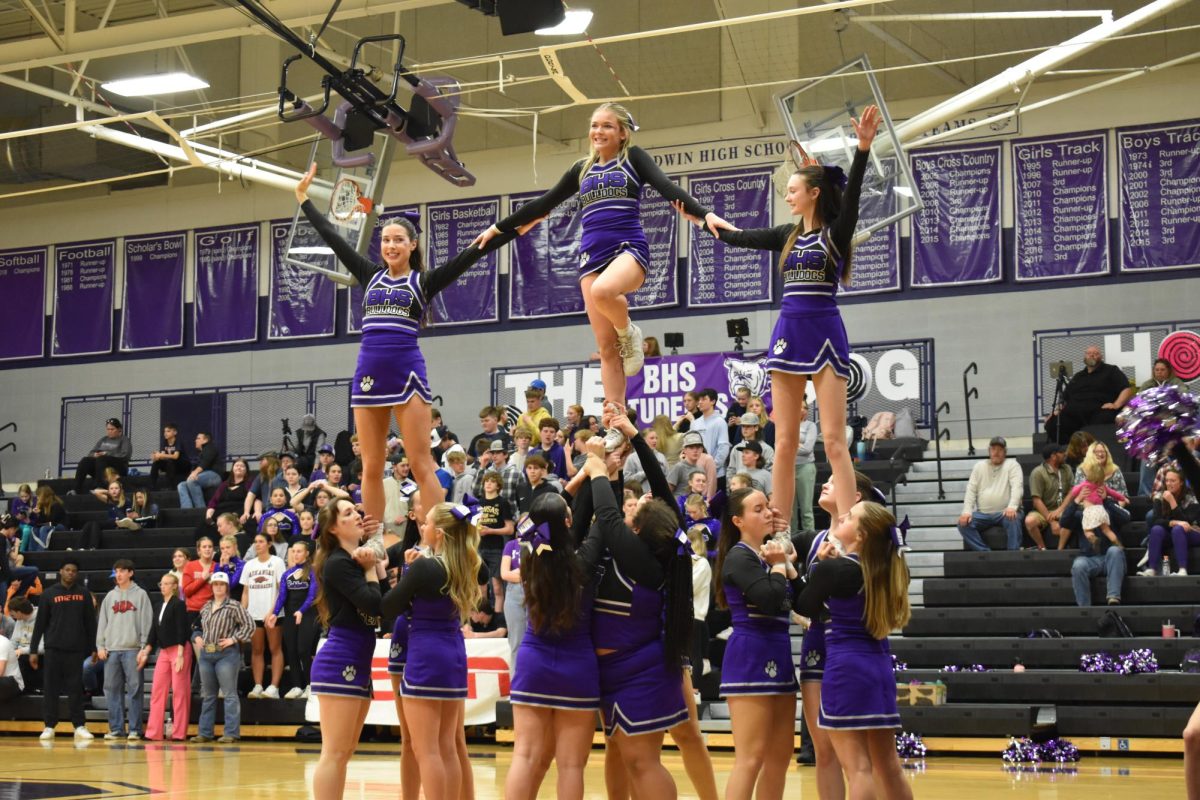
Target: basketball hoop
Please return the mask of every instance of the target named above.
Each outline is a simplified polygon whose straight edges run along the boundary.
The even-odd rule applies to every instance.
[[[373,204],[370,198],[363,195],[357,181],[348,177],[344,177],[335,184],[331,199],[330,212],[336,220],[344,222],[349,220],[357,213],[365,214],[370,212]]]
[[[793,139],[789,141],[788,152],[791,160],[797,170],[810,166],[818,164],[817,160],[812,158],[804,149],[800,143]]]

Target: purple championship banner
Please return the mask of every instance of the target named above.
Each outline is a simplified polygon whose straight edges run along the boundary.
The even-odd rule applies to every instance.
[[[479,324],[499,321],[498,296],[498,251],[492,251],[474,264],[463,274],[434,297],[431,303],[431,325],[441,327]],[[427,204],[428,233],[425,241],[427,261],[431,268],[443,265],[469,247],[472,241],[499,218],[499,197],[473,201]]]
[[[45,274],[47,259],[47,247],[0,251],[0,295],[5,298],[6,311],[0,318],[0,361],[36,358],[44,357]]]
[[[853,246],[851,262],[851,280],[849,286],[840,286],[839,291],[846,295],[863,295],[897,291],[901,290],[900,269],[900,240],[899,221],[885,228],[877,230],[866,240]],[[895,188],[896,159],[883,159],[882,164],[889,178],[881,180],[873,159],[869,159],[859,205],[859,230],[897,213]]]
[[[391,219],[406,213],[420,215],[420,206],[404,208],[381,212],[368,244],[367,258],[377,264],[383,264],[380,252],[380,244],[381,230]],[[348,306],[347,315],[347,332],[351,334],[359,334],[362,330],[363,298],[364,287],[360,285],[353,285],[346,293]],[[420,243],[424,253],[429,252],[425,249],[426,243],[423,239]]]
[[[258,294],[259,224],[200,229],[195,231],[195,282],[193,298],[194,325],[193,346],[206,346],[256,341],[258,328]]]
[[[272,244],[268,340],[286,340],[332,336],[335,332],[336,306],[336,285],[324,275],[289,262],[285,251],[292,226],[292,218],[271,222],[269,229]],[[292,242],[293,247],[326,247],[325,243],[313,227],[302,216],[297,223]],[[331,269],[336,267],[335,257],[331,256],[316,257],[306,255],[304,260],[311,260],[315,265]]]
[[[629,308],[649,309],[678,306],[679,302],[677,284],[678,265],[677,250],[677,234],[679,217],[668,201],[655,189],[648,184],[643,187],[640,208],[640,221],[648,243],[650,254],[650,265],[643,284],[637,291],[628,296]]]
[[[575,199],[558,205],[543,222],[510,244],[509,319],[531,319],[584,314],[584,304],[579,287],[579,254],[581,226],[578,204]],[[510,195],[510,214],[543,193],[534,192]]]
[[[726,246],[705,230],[689,225],[690,235],[688,267],[688,307],[726,306],[767,303],[772,300],[772,283],[777,253]],[[771,171],[751,170],[689,175],[689,191],[698,202],[740,229],[763,228],[771,226]]]
[[[1130,272],[1189,268],[1200,266],[1200,120],[1191,120],[1163,126],[1116,129],[1116,136],[1119,158],[1120,195],[1121,270]]]
[[[1002,280],[1001,239],[1001,144],[983,146],[922,150],[911,153],[911,164],[915,186],[924,202],[924,208],[913,218],[911,242],[912,249],[911,288],[956,286],[996,282]]]
[[[111,239],[55,246],[55,265],[56,269],[52,356],[57,357],[110,353],[112,349],[112,316],[116,242]]]
[[[181,232],[150,236],[127,237],[124,241],[124,259],[125,271],[120,349],[125,352],[179,348],[183,346],[184,277],[187,233]]]
[[[1053,280],[1109,273],[1107,181],[1107,135],[1104,131],[1082,134],[1014,140],[1012,146],[1014,173],[1014,215],[1016,280],[1020,282]]]

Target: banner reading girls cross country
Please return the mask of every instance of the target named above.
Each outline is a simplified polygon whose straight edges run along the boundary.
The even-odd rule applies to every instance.
[[[900,291],[900,245],[899,222],[878,230],[867,239],[853,246],[850,285],[839,287],[840,293],[848,295],[861,295]],[[873,160],[868,160],[859,206],[859,221],[857,229],[862,230],[878,221],[893,216],[897,211],[895,188],[896,159],[883,159],[884,176],[880,176]]]
[[[0,296],[5,297],[6,311],[0,315],[0,361],[44,357],[45,275],[47,248],[38,248],[0,251]]]
[[[1104,131],[1084,134],[1019,140],[1013,142],[1015,213],[1016,281],[1051,280],[1108,273],[1107,135]]]
[[[911,163],[914,181],[925,206],[912,220],[912,288],[927,288],[996,282],[1002,280],[1001,241],[1001,144],[974,147],[929,149],[911,153]]]
[[[258,326],[258,267],[259,224],[201,229],[195,232],[195,284],[193,296],[194,326],[194,346],[203,346],[256,341]]]
[[[418,230],[422,229],[420,222],[420,206],[413,206],[405,208],[391,210],[381,213],[373,231],[368,246],[367,257],[377,264],[382,264],[382,259],[380,253],[380,242],[381,230],[391,219],[403,215],[411,215],[411,219],[416,219]],[[348,304],[347,323],[347,333],[362,333],[363,297],[364,286],[355,285],[345,292]],[[424,254],[427,242],[421,238],[420,245]]]
[[[579,260],[581,229],[579,210],[576,202],[566,202],[553,209],[547,219],[508,245],[510,249],[509,319],[536,319],[585,313],[579,286]],[[535,192],[510,195],[510,214],[542,194]]]
[[[690,238],[688,265],[688,307],[728,306],[770,302],[776,254],[766,251],[729,247],[720,242],[704,229],[689,226]],[[755,170],[689,175],[689,192],[698,202],[740,229],[771,227],[771,171]]]
[[[127,237],[124,241],[125,272],[121,338],[121,351],[136,351],[178,348],[183,346],[184,271],[186,254],[186,232],[151,236]]]
[[[335,333],[336,302],[336,285],[325,276],[287,261],[285,251],[292,226],[292,218],[271,222],[270,229],[272,248],[268,338],[273,340],[310,338],[331,336]],[[303,217],[297,222],[292,247],[325,247],[324,243],[315,229]],[[317,256],[305,255],[305,260],[328,269],[337,268],[334,256]]]
[[[452,326],[478,324],[498,321],[498,252],[493,251],[480,259],[463,274],[434,297],[431,310],[431,325]],[[427,214],[429,227],[425,240],[427,262],[431,267],[443,265],[467,248],[479,233],[487,228],[499,217],[499,197],[466,202],[427,204]]]
[[[55,247],[55,262],[56,266],[52,356],[57,357],[110,353],[112,349],[112,324],[115,239],[59,245]]]
[[[1116,138],[1119,155],[1121,252],[1120,265],[1122,271],[1141,271],[1179,269],[1200,266],[1200,120],[1189,120],[1162,126],[1117,129]]]

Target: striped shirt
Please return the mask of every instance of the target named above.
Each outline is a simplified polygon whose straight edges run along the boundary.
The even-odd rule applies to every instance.
[[[232,638],[242,643],[251,641],[255,628],[255,624],[248,611],[232,599],[227,599],[218,607],[212,599],[206,603],[200,612],[201,635],[206,643],[215,644],[223,639]]]

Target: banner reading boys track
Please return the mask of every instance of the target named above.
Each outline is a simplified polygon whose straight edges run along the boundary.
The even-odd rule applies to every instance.
[[[292,226],[292,219],[276,220],[270,224],[271,268],[268,338],[274,340],[331,336],[335,333],[336,299],[336,285],[326,276],[287,261],[285,249]],[[302,216],[297,223],[292,247],[320,247],[326,245],[313,227]],[[336,259],[332,256],[318,256],[306,255],[303,260],[328,269],[336,269]]]
[[[382,229],[391,219],[403,215],[412,215],[417,219],[419,232],[422,228],[420,221],[420,206],[413,206],[405,208],[394,209],[381,213],[369,241],[367,254],[367,258],[376,264],[383,264],[380,249],[381,233]],[[364,286],[354,285],[345,292],[348,304],[347,323],[347,333],[361,333],[362,329],[363,299]],[[426,244],[422,241],[422,247]]]
[[[180,232],[153,236],[128,237],[124,240],[125,270],[121,341],[121,351],[135,351],[179,348],[183,346],[184,275],[187,233]]]
[[[0,361],[44,357],[45,272],[47,260],[47,249],[43,247],[0,251],[0,296],[5,297],[6,311],[0,318]]]
[[[431,304],[431,324],[435,326],[453,326],[497,322],[499,318],[498,300],[498,251],[492,251],[480,259],[463,274],[434,297]],[[489,198],[475,201],[427,204],[428,232],[425,243],[425,252],[430,268],[441,266],[469,247],[476,236],[498,218],[500,198]]]
[[[868,239],[855,245],[852,250],[850,286],[838,287],[841,293],[847,295],[860,295],[899,291],[901,287],[900,274],[900,242],[899,221],[874,232]],[[896,159],[882,159],[886,177],[880,177],[873,160],[868,160],[859,207],[859,222],[856,230],[862,230],[878,221],[889,218],[898,212],[895,189]]]
[[[704,229],[691,226],[688,265],[688,306],[695,307],[744,305],[771,301],[774,266],[777,255],[771,252],[731,247],[720,242]],[[740,229],[763,228],[771,226],[771,171],[752,170],[689,175],[689,191],[698,202]]]
[[[1121,253],[1120,266],[1122,271],[1142,271],[1190,268],[1200,266],[1200,120],[1190,120],[1162,126],[1117,129],[1116,138],[1119,156]]]
[[[55,247],[55,262],[56,266],[52,356],[57,357],[110,353],[112,349],[113,286],[115,263],[115,239],[59,245]]]
[[[194,327],[193,334],[194,347],[256,341],[258,328],[258,300],[259,224],[200,229],[195,231],[195,282],[193,296]]]
[[[581,233],[581,219],[577,202],[564,202],[553,209],[547,219],[510,244],[509,289],[509,319],[541,318],[584,314],[584,305],[579,286],[579,260]],[[541,196],[541,192],[513,194],[509,202],[510,214],[532,200]]]
[[[1002,280],[1001,241],[1001,144],[974,147],[919,150],[910,155],[915,186],[924,203],[923,209],[912,219],[912,289],[996,282]]]

